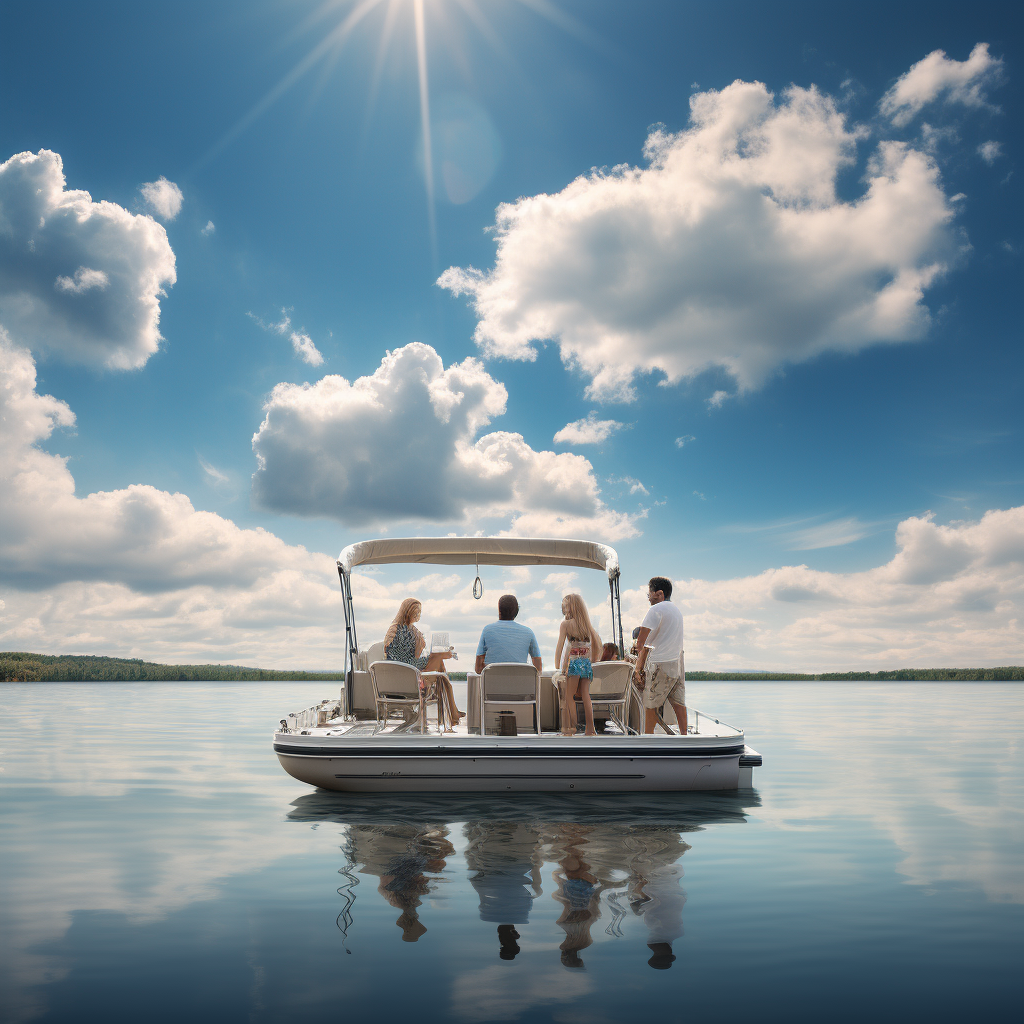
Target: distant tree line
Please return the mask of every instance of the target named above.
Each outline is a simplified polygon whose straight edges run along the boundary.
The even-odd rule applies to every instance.
[[[854,672],[809,674],[774,672],[761,673],[686,671],[687,681],[713,680],[728,681],[757,681],[761,680],[792,681],[1005,681],[1024,680],[1024,667],[1009,666],[992,668],[904,669],[873,672]]]
[[[0,682],[99,681],[296,681],[339,680],[344,677],[342,672],[315,672],[287,671],[228,665],[169,665],[147,662],[140,659],[127,659],[93,656],[50,656],[19,652],[0,652]]]
[[[0,682],[104,681],[337,681],[344,678],[343,672],[305,672],[226,665],[167,665],[135,659],[124,659],[96,656],[52,656],[18,652],[0,653]],[[1024,667],[1010,666],[997,668],[901,669],[888,671],[805,674],[778,672],[731,672],[687,671],[687,679],[692,681],[1024,681]],[[450,677],[458,682],[466,679],[466,672],[451,672]]]

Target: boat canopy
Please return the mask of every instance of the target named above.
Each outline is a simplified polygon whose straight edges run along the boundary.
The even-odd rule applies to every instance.
[[[423,563],[449,565],[498,565],[502,566],[545,565],[573,566],[605,571],[611,581],[619,576],[619,560],[615,550],[604,544],[581,540],[549,538],[483,537],[424,537],[420,538],[391,538],[367,540],[347,546],[338,557],[338,568],[348,575],[355,566],[400,563]]]
[[[546,565],[569,566],[601,570],[607,574],[610,591],[612,620],[612,637],[622,658],[625,651],[621,615],[619,559],[615,550],[606,545],[591,541],[551,538],[478,537],[386,538],[363,541],[347,546],[338,557],[337,565],[343,600],[346,635],[346,684],[344,690],[346,709],[352,706],[353,670],[359,652],[350,572],[357,566],[387,564],[496,565],[505,566]],[[478,573],[472,594],[479,600],[483,590]]]

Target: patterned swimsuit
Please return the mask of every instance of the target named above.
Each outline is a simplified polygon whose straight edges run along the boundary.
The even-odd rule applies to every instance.
[[[591,640],[581,641],[567,636],[568,646],[566,676],[575,676],[581,679],[593,679],[593,674],[590,653]]]
[[[386,659],[402,662],[412,665],[420,670],[424,669],[428,660],[427,656],[416,657],[415,652],[418,638],[416,633],[410,626],[399,624],[395,637],[385,649]]]

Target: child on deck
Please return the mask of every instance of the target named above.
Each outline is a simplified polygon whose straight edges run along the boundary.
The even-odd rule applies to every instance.
[[[584,707],[587,736],[597,736],[593,715],[593,707],[589,691],[593,675],[591,655],[602,648],[600,637],[593,628],[584,600],[577,594],[567,594],[562,600],[562,611],[565,618],[561,624],[555,654],[556,665],[563,666],[563,646],[565,655],[563,672],[566,678],[564,696],[562,730],[564,735],[575,735],[577,727],[576,706],[577,690]]]

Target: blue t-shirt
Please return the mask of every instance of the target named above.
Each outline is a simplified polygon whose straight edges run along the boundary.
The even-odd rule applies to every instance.
[[[485,663],[517,662],[525,663],[530,656],[540,658],[540,650],[534,633],[531,629],[512,620],[500,620],[484,626],[477,649],[477,656],[484,655]]]

